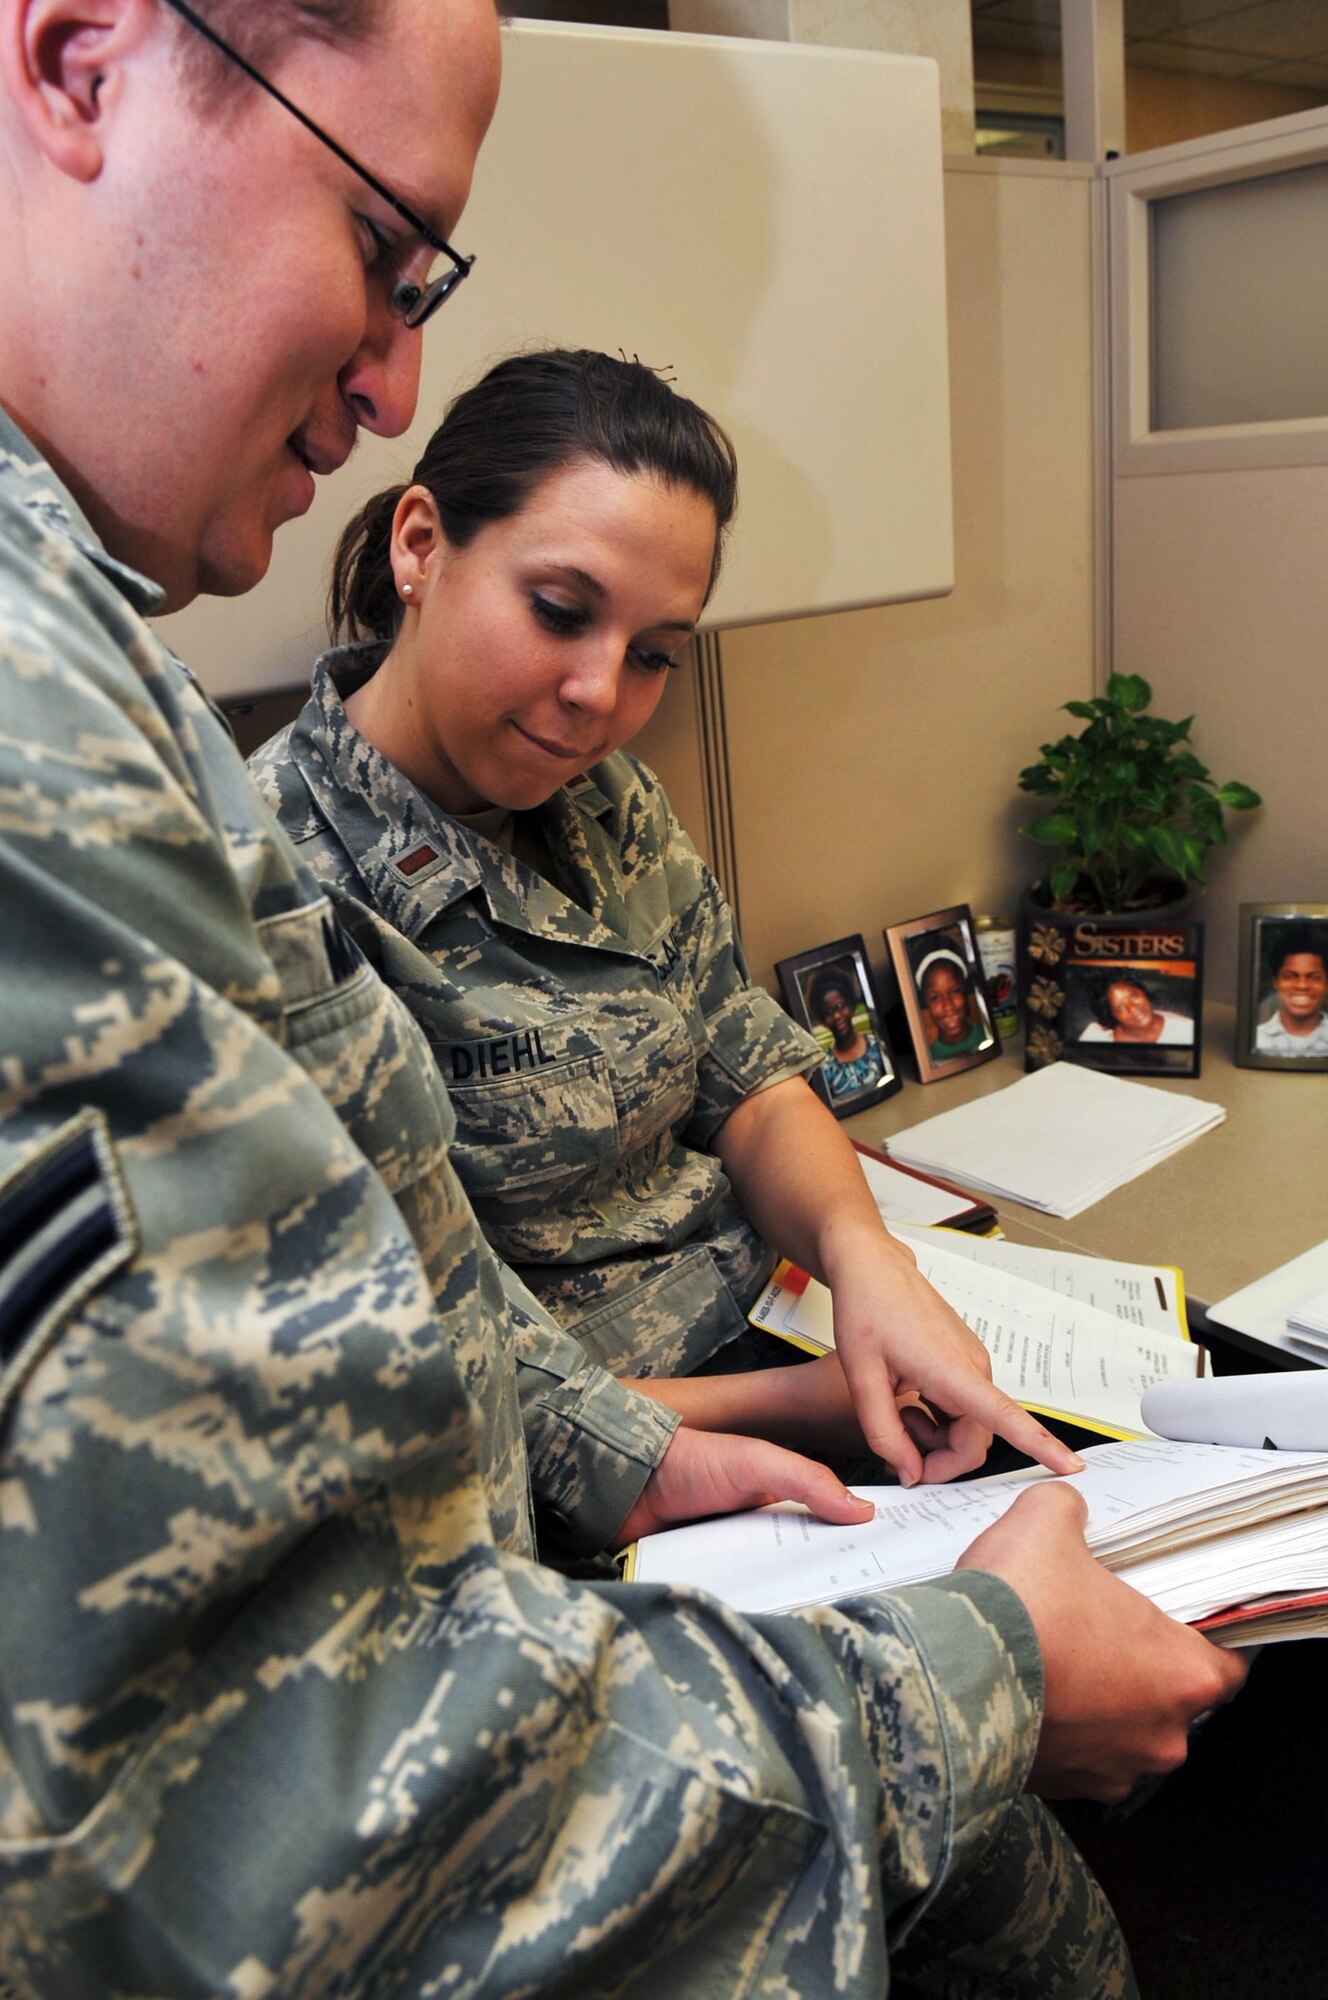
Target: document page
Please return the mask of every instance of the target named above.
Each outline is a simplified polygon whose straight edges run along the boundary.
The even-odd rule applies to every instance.
[[[937,1236],[901,1221],[892,1232],[915,1247],[919,1237],[971,1262],[1003,1270],[1086,1305],[1093,1306],[1131,1324],[1188,1338],[1182,1274],[1176,1268],[1129,1263],[1059,1249],[1028,1246],[1001,1239],[967,1236],[958,1231],[943,1231]]]
[[[899,1167],[859,1152],[858,1159],[878,1210],[887,1224],[893,1227],[896,1223],[939,1224],[976,1206],[975,1198],[958,1198],[951,1192],[903,1171]]]
[[[1184,1597],[1187,1617],[1201,1616],[1237,1599],[1225,1576],[1222,1550],[1232,1540],[1233,1574],[1245,1592],[1315,1586],[1284,1583],[1271,1557],[1282,1549],[1289,1574],[1316,1577],[1322,1569],[1328,1522],[1322,1502],[1328,1479],[1328,1454],[1262,1452],[1153,1439],[1106,1444],[1089,1449],[1085,1471],[1068,1478],[1088,1502],[1088,1546],[1135,1582],[1128,1552],[1191,1547],[1186,1561],[1163,1564],[1153,1579],[1165,1609],[1165,1585]],[[1053,1476],[1038,1467],[957,1485],[903,1489],[889,1485],[857,1489],[877,1507],[875,1519],[857,1528],[821,1523],[791,1503],[661,1532],[638,1543],[631,1573],[636,1580],[697,1586],[744,1612],[785,1610],[947,1575],[968,1545],[1030,1485]],[[1252,1567],[1247,1558],[1254,1525],[1275,1506],[1300,1509],[1254,1543],[1261,1557]],[[1232,1534],[1213,1537],[1212,1521],[1230,1515]]]
[[[912,1245],[921,1271],[989,1350],[995,1384],[1030,1409],[1119,1435],[1142,1436],[1148,1431],[1139,1406],[1144,1391],[1158,1381],[1195,1379],[1202,1351],[1176,1333],[1128,1325],[1102,1309],[1048,1290],[1022,1277],[966,1258],[925,1235]],[[751,1315],[754,1323],[819,1352],[834,1346],[832,1301],[828,1288],[782,1265]]]
[[[1141,1407],[1144,1420],[1157,1434],[1176,1439],[1279,1449],[1328,1451],[1328,1370],[1281,1370],[1275,1373],[1224,1376],[1202,1381],[1157,1384],[1146,1393]]]

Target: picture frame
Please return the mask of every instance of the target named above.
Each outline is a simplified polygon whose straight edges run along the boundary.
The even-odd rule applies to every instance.
[[[920,1081],[926,1083],[970,1069],[999,1055],[1002,1050],[989,998],[971,910],[965,903],[884,927],[884,936],[895,975]]]
[[[1123,1076],[1199,1077],[1202,1060],[1203,924],[1193,921],[1150,918],[1136,914],[1126,917],[1062,917],[1056,923],[1036,916],[1030,925],[1028,949],[1030,973],[1024,996],[1028,1022],[1024,1067],[1032,1070],[1060,1060]]]
[[[826,1061],[808,1080],[835,1117],[844,1118],[886,1099],[903,1087],[901,1077],[885,1030],[861,935],[854,934],[776,962],[776,969],[785,1010],[817,1040]]]
[[[1249,902],[1240,905],[1238,1019],[1234,1060],[1238,1065],[1304,1074],[1328,1071],[1328,902]]]

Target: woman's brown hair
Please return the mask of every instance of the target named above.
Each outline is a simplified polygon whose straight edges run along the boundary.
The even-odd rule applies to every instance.
[[[737,506],[737,470],[733,445],[718,423],[646,365],[588,350],[550,350],[508,357],[455,399],[426,447],[409,483],[427,487],[436,503],[444,534],[454,548],[466,547],[485,525],[519,514],[535,487],[554,470],[582,459],[599,460],[626,474],[644,474],[704,497],[714,508],[717,532],[707,598],[718,576],[724,536]],[[329,624],[333,637],[392,641],[403,615],[390,564],[392,520],[405,487],[398,484],[371,499],[345,528],[336,552],[329,598]]]

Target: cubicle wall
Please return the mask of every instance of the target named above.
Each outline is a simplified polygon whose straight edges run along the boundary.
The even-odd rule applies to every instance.
[[[479,258],[473,276],[426,331],[418,420],[403,440],[365,439],[350,467],[322,487],[311,513],[280,534],[268,578],[221,618],[204,603],[162,623],[165,635],[216,695],[234,697],[303,683],[321,639],[328,559],[339,528],[366,496],[407,476],[451,394],[512,349],[553,344],[619,350],[665,370],[731,428],[742,459],[743,503],[724,576],[706,617],[718,625],[946,591],[952,576],[940,126],[936,66],[918,58],[700,36],[526,25],[506,29],[503,92],[456,241]]]
[[[774,959],[847,932],[862,931],[877,969],[884,963],[880,926],[954,901],[1007,912],[1037,865],[1037,851],[1015,831],[1034,803],[1016,792],[1017,773],[1064,723],[1057,704],[1089,693],[1105,669],[1105,636],[1095,575],[1103,576],[1094,470],[1099,407],[1094,308],[1099,242],[1096,183],[1087,165],[946,160],[945,189],[951,364],[956,583],[950,598],[721,633],[723,714],[708,713],[707,728],[722,728],[727,765],[735,891],[753,972],[769,982]],[[706,829],[703,747],[693,687],[671,686],[647,750],[714,854],[717,828]]]
[[[1263,792],[1266,808],[1236,824],[1232,846],[1215,854],[1202,907],[1207,923],[1206,993],[1225,1002],[1236,999],[1238,905],[1243,901],[1328,899],[1328,671],[1328,352],[1324,346],[1324,230],[1328,223],[1328,112],[1319,111],[1131,158],[1107,169],[1112,208],[1115,332],[1114,614],[1117,664],[1150,680],[1161,713],[1196,716],[1195,747],[1218,778],[1239,777]],[[1148,287],[1156,245],[1149,244],[1147,206],[1154,199],[1226,187],[1241,197],[1227,216],[1205,217],[1200,257],[1227,295],[1192,305],[1187,322],[1206,343],[1219,333],[1214,356],[1193,355],[1211,393],[1259,399],[1259,369],[1267,371],[1268,408],[1283,409],[1293,372],[1303,378],[1295,401],[1309,409],[1321,392],[1320,415],[1157,429],[1152,412],[1150,353],[1155,330]],[[1297,228],[1282,195],[1314,194],[1311,183],[1279,180],[1310,170],[1324,183]],[[1270,175],[1278,213],[1251,217],[1249,195]],[[1248,388],[1223,387],[1237,349],[1246,351]]]

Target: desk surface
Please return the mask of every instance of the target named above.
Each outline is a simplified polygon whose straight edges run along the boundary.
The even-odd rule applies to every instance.
[[[1179,1266],[1190,1298],[1211,1304],[1328,1237],[1328,1075],[1237,1068],[1231,1058],[1236,1022],[1235,1008],[1207,1003],[1205,1015],[1202,1073],[1198,1079],[1147,1079],[1148,1086],[1188,1094],[1226,1107],[1226,1122],[1066,1222],[1002,1198],[994,1202],[1002,1226],[1012,1239],[1135,1261]],[[937,1113],[1007,1086],[1023,1075],[1021,1042],[1016,1039],[992,1062],[924,1087],[911,1082],[886,1104],[843,1121],[850,1137],[874,1146]],[[1263,1350],[1283,1366],[1287,1357]]]

